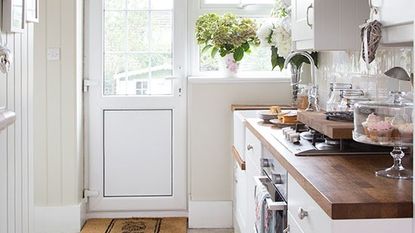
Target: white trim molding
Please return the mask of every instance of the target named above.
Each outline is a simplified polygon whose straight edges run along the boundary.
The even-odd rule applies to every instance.
[[[189,228],[233,228],[233,206],[232,201],[189,201]]]
[[[50,207],[45,207],[35,206],[35,233],[79,233],[84,225],[86,219],[85,210],[85,203],[81,203],[77,205],[64,206]]]

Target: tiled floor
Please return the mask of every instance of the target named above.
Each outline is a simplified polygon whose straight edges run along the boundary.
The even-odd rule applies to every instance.
[[[234,233],[233,229],[190,229],[189,228],[188,233]]]

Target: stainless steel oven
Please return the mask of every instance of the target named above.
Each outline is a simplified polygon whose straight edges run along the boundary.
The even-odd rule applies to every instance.
[[[274,211],[275,215],[275,226],[269,226],[274,228],[276,233],[283,233],[287,232],[287,185],[288,173],[282,166],[273,156],[271,153],[264,149],[263,152],[263,156],[261,159],[261,165],[263,176],[255,177],[256,184],[257,186],[261,185],[265,186],[268,191],[270,195],[270,198],[266,199],[266,205],[268,210]]]

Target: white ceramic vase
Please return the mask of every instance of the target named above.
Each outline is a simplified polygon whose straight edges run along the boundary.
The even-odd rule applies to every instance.
[[[235,62],[234,55],[232,54],[228,54],[224,57],[223,58],[223,69],[225,77],[232,78],[237,77],[240,63],[236,61]]]

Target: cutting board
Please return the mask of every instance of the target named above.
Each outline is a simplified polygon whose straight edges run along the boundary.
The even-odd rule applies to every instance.
[[[298,111],[298,121],[299,121],[305,124],[323,134],[333,139],[352,139],[352,132],[354,128],[354,124],[351,122],[331,121],[326,119],[326,115],[322,112],[314,112]]]

